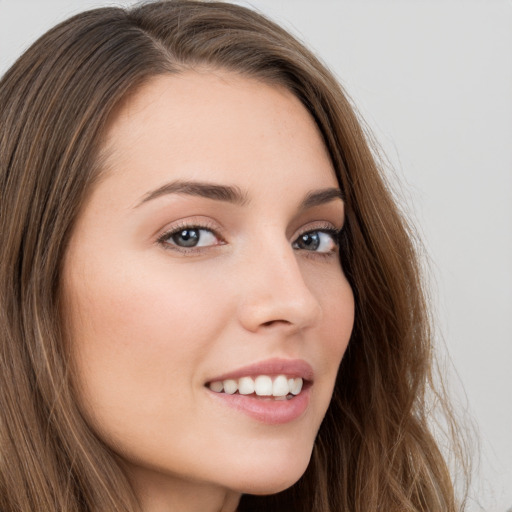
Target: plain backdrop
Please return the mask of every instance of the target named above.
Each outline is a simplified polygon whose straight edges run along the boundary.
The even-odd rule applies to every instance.
[[[401,184],[399,188],[410,216],[415,220],[429,254],[432,277],[433,301],[440,335],[456,369],[451,379],[460,409],[468,411],[478,426],[482,457],[477,469],[469,510],[495,512],[512,510],[512,101],[512,2],[508,0],[374,0],[254,0],[238,2],[265,12],[304,40],[335,72],[383,148]],[[0,75],[31,42],[56,23],[81,10],[112,3],[92,0],[0,0]]]

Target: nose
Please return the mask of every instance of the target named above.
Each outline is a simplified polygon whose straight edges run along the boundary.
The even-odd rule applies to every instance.
[[[295,251],[286,240],[280,247],[274,247],[251,252],[246,265],[238,308],[238,317],[244,328],[252,332],[256,332],[262,329],[279,328],[289,334],[316,325],[322,318],[322,308],[315,294],[311,291],[306,282]]]

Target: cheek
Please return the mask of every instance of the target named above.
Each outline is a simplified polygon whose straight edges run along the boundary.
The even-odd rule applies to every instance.
[[[316,276],[315,280],[310,285],[321,305],[323,315],[321,324],[318,331],[318,339],[322,340],[320,344],[321,350],[316,346],[312,347],[317,353],[321,353],[322,359],[319,365],[319,373],[331,376],[330,383],[332,391],[338,369],[349,342],[354,323],[355,305],[353,293],[347,280],[340,270],[332,270]]]
[[[127,425],[136,430],[145,428],[144,434],[149,436],[148,427],[137,423],[148,417],[161,417],[171,413],[170,403],[179,408],[185,417],[190,406],[195,376],[194,372],[222,327],[223,313],[221,301],[217,301],[218,317],[214,318],[207,310],[212,297],[205,285],[179,273],[157,272],[150,271],[151,266],[143,265],[136,266],[132,263],[112,265],[104,270],[101,265],[91,262],[83,272],[68,274],[65,312],[70,324],[70,341],[77,372],[77,383],[84,412],[96,429],[115,436],[119,425]]]
[[[83,348],[90,343],[107,350],[110,345],[115,351],[122,350],[146,352],[171,349],[176,352],[191,350],[198,344],[180,343],[177,339],[197,338],[197,332],[205,328],[211,316],[207,314],[215,284],[189,274],[166,268],[156,269],[150,264],[145,265],[130,261],[111,264],[108,268],[92,262],[82,274],[88,276],[86,280],[76,275],[72,275],[68,285],[70,304],[68,315],[74,320],[76,339],[89,338],[87,343],[75,342]]]
[[[331,291],[330,298],[326,298],[324,306],[325,316],[325,323],[324,327],[331,335],[326,334],[326,338],[331,340],[332,346],[332,350],[338,352],[338,358],[340,361],[345,351],[352,332],[354,322],[355,306],[354,298],[352,290],[345,278],[341,283]]]

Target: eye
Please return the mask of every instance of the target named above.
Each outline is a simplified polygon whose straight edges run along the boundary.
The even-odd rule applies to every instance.
[[[296,249],[322,253],[330,253],[335,252],[338,246],[338,238],[339,232],[332,229],[326,230],[314,230],[303,233],[293,242],[292,246]]]
[[[216,234],[210,229],[199,226],[183,226],[166,233],[157,241],[163,245],[171,246],[171,248],[180,249],[189,249],[219,245],[223,243]]]

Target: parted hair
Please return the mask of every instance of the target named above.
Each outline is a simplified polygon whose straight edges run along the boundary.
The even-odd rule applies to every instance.
[[[186,0],[171,0],[144,4],[130,9],[103,8],[81,13],[53,28],[32,45],[0,80],[0,501],[1,511],[130,512],[140,510],[136,498],[112,451],[99,440],[80,414],[73,385],[74,378],[62,318],[61,268],[68,241],[80,208],[102,174],[102,139],[109,121],[124,101],[155,76],[182,72],[196,67],[226,70],[289,89],[302,103],[317,123],[329,152],[346,205],[346,224],[340,243],[340,259],[355,296],[356,311],[353,334],[339,370],[332,401],[318,433],[309,468],[293,487],[273,496],[242,496],[239,511],[312,512],[453,512],[459,509],[448,466],[430,427],[430,409],[434,400],[441,404],[448,431],[457,432],[447,401],[434,378],[431,324],[415,238],[387,184],[362,125],[344,91],[323,64],[298,40],[256,11],[227,3]]]

